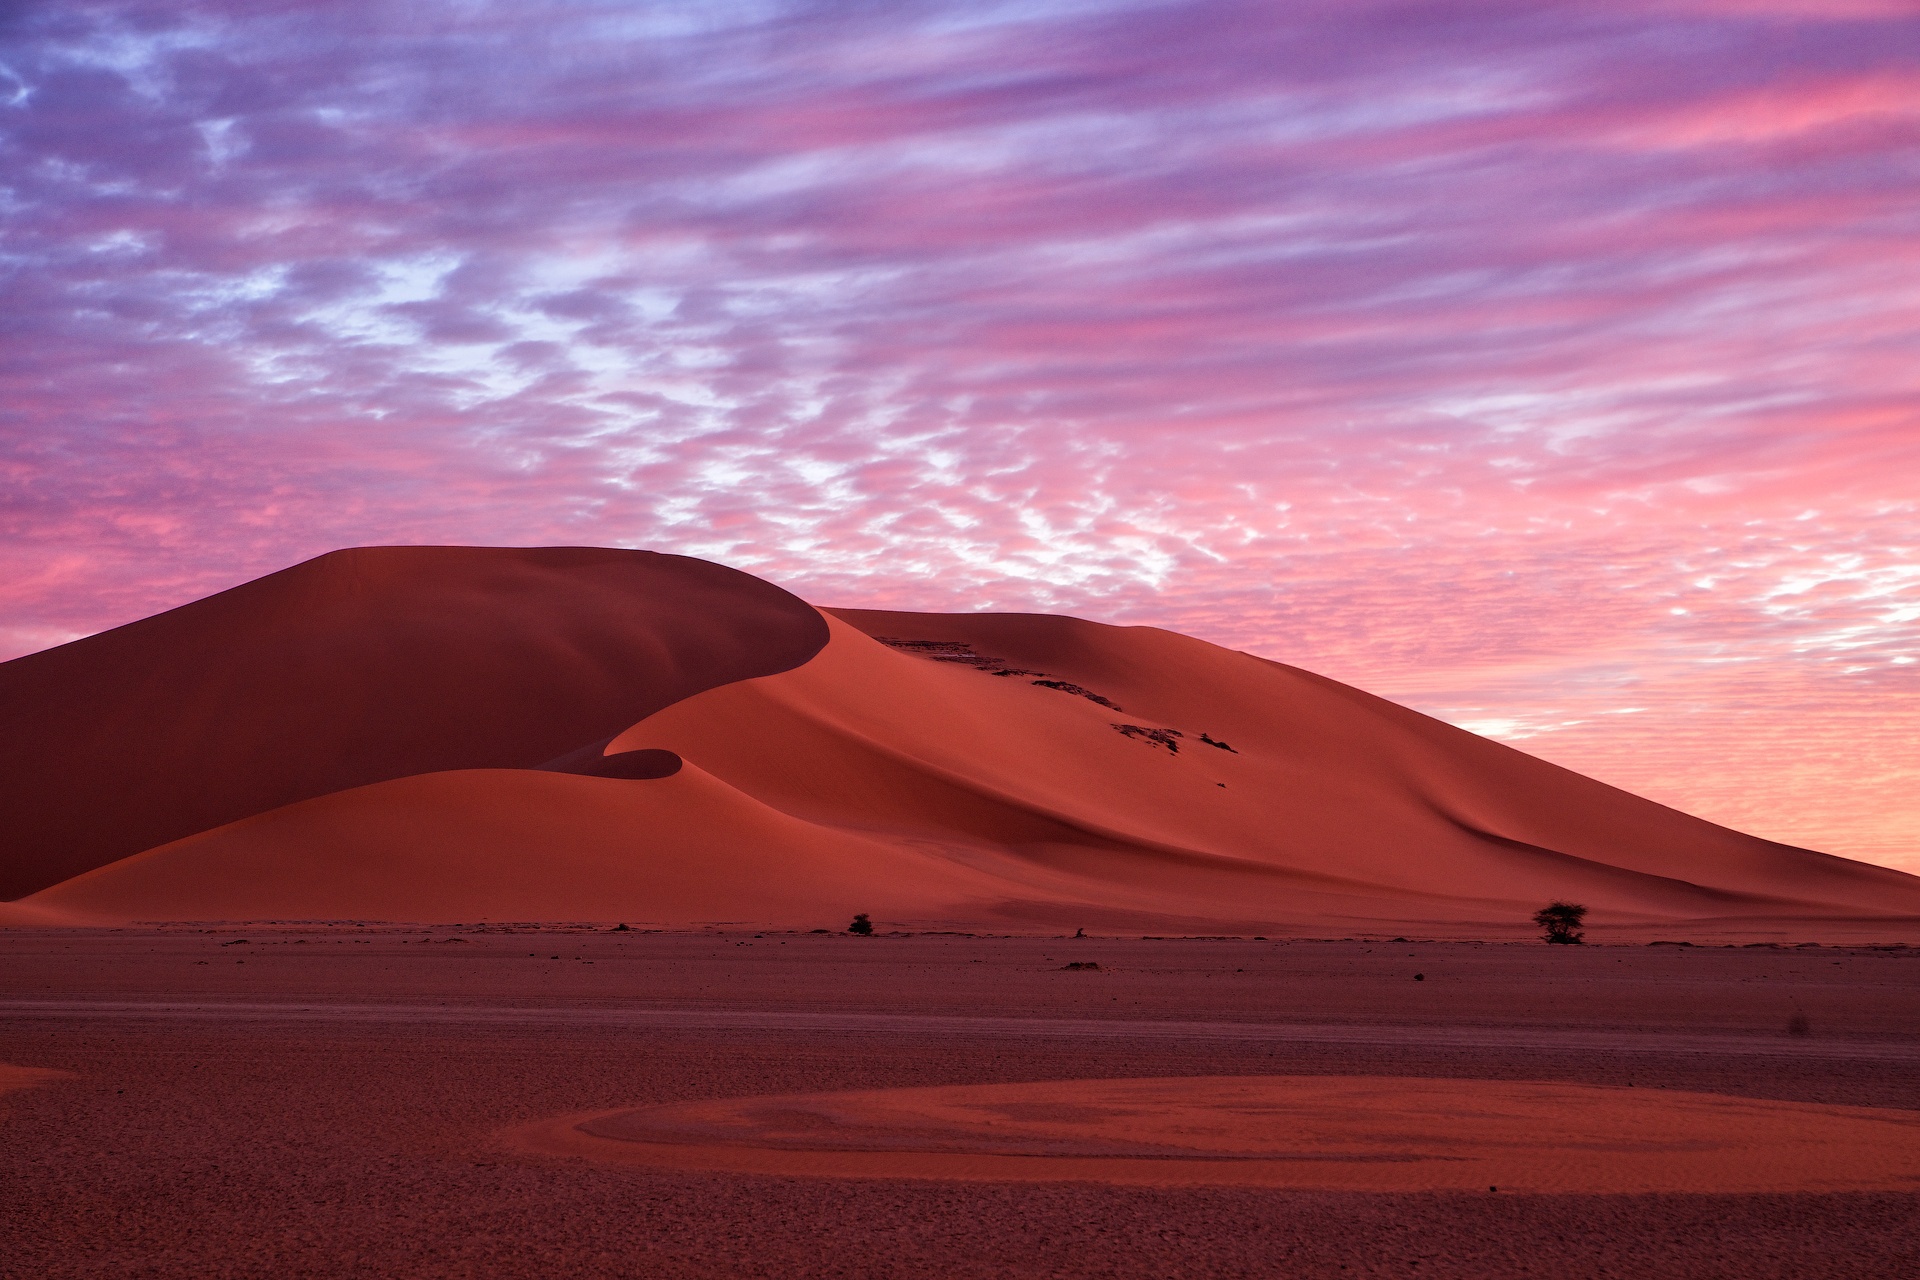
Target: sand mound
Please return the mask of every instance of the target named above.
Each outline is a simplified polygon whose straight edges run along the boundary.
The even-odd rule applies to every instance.
[[[0,867],[0,899],[20,896],[145,849],[279,806],[365,784],[438,770],[537,766],[606,738],[663,706],[717,684],[783,670],[810,658],[827,636],[815,611],[771,584],[707,562],[647,552],[572,548],[519,549],[395,547],[333,553],[157,616],[0,666],[0,829],[6,832],[7,857]]]
[[[1907,934],[1920,924],[1920,878],[1749,837],[1659,806],[1318,676],[1163,631],[1040,616],[816,612],[767,584],[700,562],[623,552],[408,549],[330,557],[129,628],[0,668],[16,688],[43,674],[27,704],[61,767],[34,761],[6,802],[27,818],[15,883],[86,870],[13,906],[80,919],[367,917],[419,920],[551,917],[838,927],[859,910],[888,925],[1186,932],[1517,936],[1532,910],[1553,897],[1586,902],[1596,929],[1714,921],[1716,933],[1809,938]],[[210,636],[229,648],[219,664],[193,657]],[[81,712],[60,729],[58,686]]]
[[[1780,1102],[1698,1093],[1557,1083],[1352,1076],[1228,1076],[947,1086],[698,1101],[554,1120],[509,1131],[506,1142],[522,1150],[653,1167],[808,1176],[1030,1181],[1089,1181],[1157,1185],[1244,1185],[1327,1190],[1575,1193],[1911,1191],[1920,1187],[1920,1114],[1898,1110]]]

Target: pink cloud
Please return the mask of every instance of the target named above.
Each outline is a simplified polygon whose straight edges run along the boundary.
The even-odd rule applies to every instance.
[[[1920,867],[1909,747],[1920,727],[1920,441],[1914,95],[1920,22],[1907,5],[1455,5],[1192,6],[708,5],[676,16],[572,2],[404,10],[360,4],[26,6],[0,25],[0,486],[0,643],[18,653],[126,620],[343,544],[407,541],[642,545],[711,556],[763,573],[824,604],[1051,609],[1172,627],[1328,672],[1709,816],[1831,850]]]

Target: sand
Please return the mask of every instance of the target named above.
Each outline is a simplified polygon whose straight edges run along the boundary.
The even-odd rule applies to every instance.
[[[42,1068],[29,1067],[0,1062],[0,1094],[33,1087],[68,1074],[64,1072]]]
[[[19,783],[6,791],[23,837],[6,865],[16,887],[37,890],[0,908],[0,925],[211,919],[592,919],[667,927],[839,928],[855,910],[901,928],[1316,936],[1527,937],[1531,912],[1552,898],[1584,902],[1595,938],[1790,941],[1920,941],[1920,878],[1733,833],[1309,673],[1163,631],[1033,615],[930,615],[814,610],[773,586],[711,564],[638,552],[388,548],[330,556],[126,628],[0,667],[0,691],[21,693]]]
[[[1920,1113],[1884,1108],[1840,1108],[1673,1091],[1522,1081],[1438,1080],[1384,1076],[1285,1076],[1233,1075],[955,1086],[740,1098],[627,1109],[557,1119],[508,1131],[506,1142],[531,1151],[660,1168],[810,1176],[989,1181],[1084,1181],[1153,1186],[1254,1186],[1315,1190],[1599,1193],[1920,1191]]]
[[[0,898],[15,898],[164,843],[299,801],[377,782],[440,770],[540,766],[604,741],[652,711],[713,685],[787,669],[813,656],[827,636],[816,612],[773,585],[707,562],[646,552],[572,548],[404,547],[336,552],[150,618],[0,665],[0,826],[8,835],[0,866]]]
[[[501,1135],[563,1116],[660,1108],[738,1116],[742,1099],[932,1096],[940,1104],[1012,1103],[1028,1137],[1076,1136],[1020,1102],[1130,1109],[1148,1136],[1204,1090],[1317,1088],[1350,1100],[1327,1147],[1413,1122],[1445,1141],[1484,1139],[1489,1121],[1456,1132],[1437,1107],[1384,1124],[1368,1093],[1476,1099],[1483,1112],[1532,1096],[1545,1150],[1574,1173],[1608,1158],[1550,1135],[1621,1137],[1590,1111],[1593,1097],[1627,1098],[1653,1115],[1839,1118],[1920,1118],[1920,950],[1641,947],[768,934],[654,934],[501,926],[419,929],[259,924],[178,930],[0,932],[0,1060],[72,1073],[8,1095],[0,1125],[0,1185],[11,1189],[1,1274],[39,1277],[291,1275],[388,1276],[1399,1276],[1898,1277],[1920,1256],[1920,1199],[1911,1191],[1674,1191],[1692,1152],[1661,1152],[1667,1190],[1327,1190],[1068,1179],[830,1176],[648,1167],[528,1153]],[[1782,1135],[1751,1125],[1730,1137],[1764,1146]],[[1795,1011],[1809,1019],[1810,1035],[1787,1034]]]

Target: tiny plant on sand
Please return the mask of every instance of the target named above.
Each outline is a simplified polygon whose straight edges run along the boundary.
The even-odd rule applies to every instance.
[[[870,936],[873,932],[873,925],[866,913],[860,913],[855,915],[847,930],[849,934],[864,936]]]
[[[1582,905],[1556,901],[1536,912],[1532,919],[1543,931],[1544,940],[1551,944],[1579,944],[1584,942],[1584,934],[1581,928],[1587,909]]]

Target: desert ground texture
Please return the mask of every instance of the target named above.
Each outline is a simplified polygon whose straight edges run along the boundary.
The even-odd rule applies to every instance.
[[[11,1276],[1501,1276],[1904,1277],[1920,1266],[1920,1192],[1908,1148],[1864,1145],[1837,1165],[1781,1150],[1779,1122],[1714,1123],[1713,1114],[1790,1116],[1792,1125],[1864,1124],[1883,1137],[1920,1122],[1920,947],[1672,945],[930,934],[888,929],[871,936],[764,931],[641,932],[596,925],[220,924],[0,931],[0,1172],[8,1218],[0,1274]],[[1427,1140],[1451,1140],[1433,1097],[1588,1096],[1706,1119],[1679,1185],[1660,1190],[1342,1189],[1236,1183],[1243,1161],[1159,1160],[1116,1097],[1176,1094],[1198,1079],[1214,1090],[1264,1081],[1428,1100]],[[742,1115],[740,1099],[773,1098],[791,1131],[796,1099],[902,1095],[966,1105],[984,1095],[1019,1122],[1020,1172],[952,1166],[951,1137],[892,1139],[891,1168],[793,1167],[825,1140],[655,1143],[640,1163],[528,1142],[578,1117]],[[1460,1151],[1387,1158],[1394,1179],[1448,1177]],[[1581,1116],[1532,1113],[1540,1148],[1565,1147]],[[1291,1166],[1311,1166],[1313,1133],[1300,1133]],[[1525,1141],[1490,1159],[1524,1166]]]

